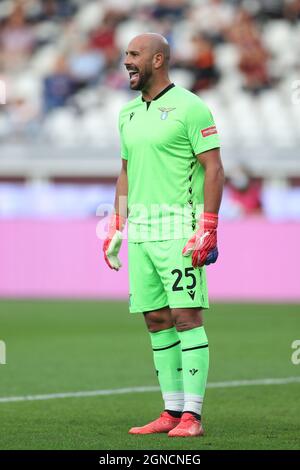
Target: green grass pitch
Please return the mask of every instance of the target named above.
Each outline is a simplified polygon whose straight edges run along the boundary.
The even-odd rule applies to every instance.
[[[100,450],[125,449],[161,450],[248,449],[300,449],[300,382],[281,385],[262,385],[222,388],[208,388],[202,417],[206,433],[203,438],[170,438],[166,435],[132,436],[127,433],[131,426],[144,424],[158,416],[162,408],[162,401],[159,392],[131,393],[120,395],[54,399],[42,401],[0,402],[0,449],[96,449]],[[73,301],[0,301],[0,339],[6,342],[7,365],[0,365],[0,397],[5,397],[157,385],[148,335],[141,315],[129,315],[126,302]],[[290,377],[300,376],[300,365],[293,365],[291,343],[300,337],[300,305],[224,304],[213,304],[205,314],[205,323],[210,345],[210,366],[209,383],[224,381]]]

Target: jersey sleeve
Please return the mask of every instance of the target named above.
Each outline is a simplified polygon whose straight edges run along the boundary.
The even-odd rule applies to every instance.
[[[196,155],[209,150],[220,147],[220,142],[219,137],[212,114],[206,104],[199,99],[190,106],[186,118],[187,134],[193,151]]]
[[[121,158],[127,160],[128,160],[128,151],[126,145],[124,141],[123,130],[122,113],[120,113],[119,118],[119,128],[120,140],[121,154]]]

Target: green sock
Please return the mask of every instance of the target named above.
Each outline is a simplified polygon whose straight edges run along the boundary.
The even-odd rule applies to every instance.
[[[150,332],[150,335],[154,358],[154,362],[158,379],[165,404],[165,410],[176,411],[183,411],[184,398],[182,376],[181,353],[180,341],[175,327],[172,328],[153,333]]]
[[[189,411],[201,415],[203,400],[205,392],[207,378],[209,365],[209,354],[207,337],[203,326],[180,332],[177,333],[181,341],[183,377],[184,391],[184,407],[183,411]]]

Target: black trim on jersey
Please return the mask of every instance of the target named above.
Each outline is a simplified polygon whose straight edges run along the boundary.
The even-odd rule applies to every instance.
[[[190,348],[182,349],[182,352],[193,350],[204,348],[207,348],[208,346],[208,344],[204,344],[206,345],[203,345],[195,347]]]
[[[180,340],[166,347],[158,348],[153,348],[153,351],[159,351],[164,350],[177,346],[179,343],[180,345]]]
[[[157,95],[150,101],[146,101],[142,95],[142,101],[145,102],[146,102],[147,108],[148,111],[150,105],[152,101],[159,99],[161,97],[171,89],[176,86],[174,85],[176,84],[172,83],[165,88]]]

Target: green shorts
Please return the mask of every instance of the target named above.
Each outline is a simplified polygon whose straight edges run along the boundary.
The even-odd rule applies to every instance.
[[[193,268],[191,262],[191,257],[183,257],[182,250],[188,240],[180,239],[177,240],[155,241],[149,242],[128,242],[129,274],[130,293],[129,298],[129,308],[131,313],[143,312],[155,310],[167,306],[171,308],[186,308],[199,307],[208,308],[209,306],[205,268]]]

